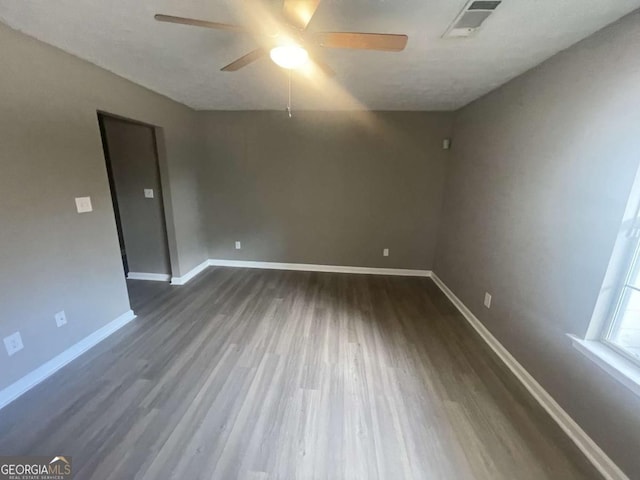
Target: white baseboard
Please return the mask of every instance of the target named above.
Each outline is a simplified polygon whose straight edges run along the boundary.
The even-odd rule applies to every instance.
[[[204,270],[209,266],[209,260],[205,260],[204,262],[195,267],[186,274],[179,277],[171,277],[171,285],[184,285],[193,278]]]
[[[413,276],[428,277],[432,275],[430,270],[399,269],[395,268],[362,267],[293,263],[266,262],[260,261],[227,260],[220,259],[209,259],[196,267],[181,277],[171,277],[171,285],[183,285],[207,268],[209,266],[220,266],[240,268],[272,269],[279,270],[308,271],[361,274],[405,276]]]
[[[131,321],[136,318],[134,312],[129,310],[112,321],[94,332],[69,348],[7,387],[0,391],[0,409],[4,407],[63,367],[82,354],[118,330]]]
[[[536,400],[569,437],[602,475],[608,480],[629,480],[625,474],[550,395],[525,369],[446,285],[442,281],[435,273],[430,276],[436,284],[483,339],[525,387]]]
[[[169,281],[172,277],[168,274],[151,273],[133,272],[129,272],[127,275],[127,279],[138,280],[161,281]]]
[[[428,277],[432,274],[430,270],[423,270],[369,267],[343,266],[314,264],[253,261],[223,260],[221,259],[209,259],[209,265],[214,266],[220,266],[246,268],[286,270],[323,272],[344,273],[361,274],[380,275],[413,276]]]

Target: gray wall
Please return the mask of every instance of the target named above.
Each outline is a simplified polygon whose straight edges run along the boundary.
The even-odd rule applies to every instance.
[[[170,274],[171,270],[162,198],[162,194],[153,127],[136,124],[109,117],[102,117],[117,202],[128,267],[128,272]],[[144,194],[145,189],[153,190],[154,198],[147,198]]]
[[[120,315],[129,309],[96,113],[98,109],[161,126],[166,148],[161,152],[165,177],[172,179],[165,189],[165,201],[171,221],[169,227],[175,235],[171,246],[175,251],[174,275],[182,274],[206,258],[206,246],[200,233],[201,221],[197,193],[197,180],[201,149],[196,114],[191,110],[66,53],[0,25],[0,175],[0,338],[19,330],[26,348],[11,357],[0,353],[0,388],[5,387]],[[91,196],[94,212],[80,215],[75,212],[75,196]],[[63,309],[67,312],[68,324],[62,328],[56,328],[53,315]]]
[[[631,478],[640,478],[640,400],[571,347],[565,333],[585,334],[606,269],[640,157],[640,14],[636,12],[562,53],[460,111],[455,120],[454,137],[435,272],[542,385]],[[490,311],[482,307],[485,290],[494,295]]]
[[[291,119],[283,112],[264,112],[202,112],[207,146],[207,160],[204,179],[203,200],[210,258],[401,268],[430,269],[432,265],[448,151],[442,150],[442,140],[450,135],[451,113],[384,112],[295,112]],[[235,240],[242,241],[242,250],[234,250]],[[382,257],[383,248],[390,248],[390,257]]]

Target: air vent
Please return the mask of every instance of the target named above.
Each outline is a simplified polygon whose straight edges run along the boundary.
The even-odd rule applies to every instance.
[[[500,5],[501,1],[488,1],[470,0],[447,30],[442,38],[452,38],[469,37],[476,33],[485,20],[491,15],[496,8]]]
[[[469,4],[467,10],[487,10],[491,11],[496,9],[501,2],[502,1],[472,1],[470,6]]]

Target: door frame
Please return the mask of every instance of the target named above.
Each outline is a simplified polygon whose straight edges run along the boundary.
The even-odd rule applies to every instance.
[[[174,219],[171,200],[171,191],[170,187],[165,143],[164,136],[164,131],[162,127],[101,110],[96,110],[105,163],[106,173],[109,184],[109,190],[112,201],[117,232],[117,236],[121,236],[122,228],[118,206],[117,191],[114,183],[104,122],[105,118],[146,127],[151,129],[154,146],[156,167],[160,182],[158,195],[162,211],[162,217],[164,221],[164,228],[168,250],[170,271],[169,276],[173,278],[173,272],[179,272],[177,262],[178,258]],[[128,268],[123,265],[126,277]]]

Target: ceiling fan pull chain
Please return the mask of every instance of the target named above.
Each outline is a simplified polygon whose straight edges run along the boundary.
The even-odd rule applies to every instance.
[[[288,80],[288,97],[287,112],[290,119],[292,117],[291,104],[291,77],[292,73],[290,69],[289,71]]]

